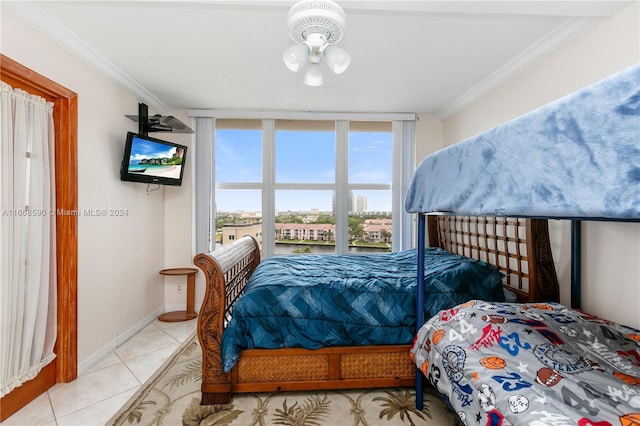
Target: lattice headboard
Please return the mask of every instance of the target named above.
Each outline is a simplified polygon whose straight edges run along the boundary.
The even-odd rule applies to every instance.
[[[501,217],[483,217],[431,215],[428,220],[429,245],[440,247],[450,252],[483,261],[496,266],[505,276],[503,282],[504,286],[516,294],[521,301],[559,301],[558,282],[549,241],[547,221],[542,219],[509,218]]]

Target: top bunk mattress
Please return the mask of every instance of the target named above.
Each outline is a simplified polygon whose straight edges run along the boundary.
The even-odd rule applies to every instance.
[[[441,150],[425,158],[414,173],[405,201],[405,209],[410,213],[454,213],[460,215],[473,215],[630,220],[640,220],[640,63],[590,86],[481,134]]]

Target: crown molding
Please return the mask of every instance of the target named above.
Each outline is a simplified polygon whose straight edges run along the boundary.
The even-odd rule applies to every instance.
[[[534,44],[479,83],[436,113],[442,121],[459,112],[489,93],[507,82],[523,71],[557,50],[567,43],[605,19],[601,17],[595,18],[574,17],[569,19],[544,38]]]
[[[171,108],[103,56],[56,19],[51,16],[32,1],[3,1],[2,6],[3,10],[7,10],[82,61],[110,80],[140,102],[147,104],[149,108],[160,114],[169,114]],[[441,120],[447,119],[507,82],[526,69],[555,51],[574,38],[603,20],[607,16],[592,17],[571,17],[543,39],[534,44],[475,86],[435,113]],[[211,3],[225,3],[220,1]]]
[[[10,12],[52,41],[106,77],[140,102],[147,104],[150,108],[159,113],[164,114],[172,110],[168,106],[104,57],[61,23],[31,1],[5,1],[2,7]]]

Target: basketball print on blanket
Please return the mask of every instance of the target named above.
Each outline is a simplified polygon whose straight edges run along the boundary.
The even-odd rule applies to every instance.
[[[446,396],[463,423],[467,425],[494,425],[525,424],[543,426],[579,425],[584,426],[635,425],[640,417],[640,331],[555,303],[495,303],[473,301],[436,314],[419,329],[411,351],[412,358],[431,384]]]

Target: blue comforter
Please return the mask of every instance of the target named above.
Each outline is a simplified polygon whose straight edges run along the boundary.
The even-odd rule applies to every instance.
[[[640,219],[640,65],[636,65],[575,93],[481,134],[439,151],[425,158],[416,170],[405,200],[405,208],[409,213],[453,212],[459,215],[518,216],[563,218],[587,218]]]
[[[292,255],[271,257],[262,261],[247,284],[245,292],[233,307],[232,318],[224,332],[222,342],[223,364],[225,371],[229,371],[237,361],[241,350],[251,348],[272,348],[295,347],[314,349],[329,346],[411,344],[416,330],[416,292],[417,250],[408,250],[399,252],[371,255]],[[498,270],[486,263],[452,254],[438,248],[427,248],[426,253],[425,283],[426,287],[425,315],[429,317],[442,309],[446,309],[468,300],[475,299],[503,301],[502,276]]]

